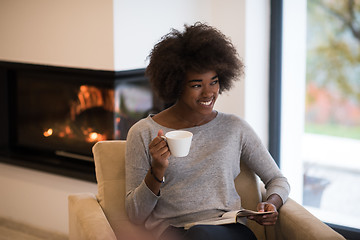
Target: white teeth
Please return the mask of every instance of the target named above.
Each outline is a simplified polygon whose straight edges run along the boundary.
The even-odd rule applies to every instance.
[[[212,100],[211,100],[207,102],[200,102],[200,104],[208,106],[212,103]]]

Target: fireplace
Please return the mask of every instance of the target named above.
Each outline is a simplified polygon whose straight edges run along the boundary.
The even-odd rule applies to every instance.
[[[144,69],[117,72],[55,67],[16,63],[0,62],[1,100],[0,112],[4,113],[1,119],[2,132],[6,134],[0,138],[1,149],[0,153],[2,161],[9,163],[38,169],[87,180],[94,180],[94,164],[92,158],[91,148],[97,141],[117,139],[126,139],[128,130],[134,123],[152,113],[157,113],[165,107],[152,93],[148,80],[144,76]]]

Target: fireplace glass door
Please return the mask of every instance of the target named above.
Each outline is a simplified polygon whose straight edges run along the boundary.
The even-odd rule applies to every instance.
[[[27,72],[19,72],[17,78],[14,96],[16,104],[14,131],[16,131],[16,146],[25,149],[48,151],[58,154],[77,154],[91,157],[91,147],[98,141],[114,139],[126,139],[129,128],[136,122],[150,113],[157,112],[161,108],[154,106],[153,95],[148,82],[144,77],[138,77],[118,80],[104,79],[79,78],[59,75],[50,75]]]

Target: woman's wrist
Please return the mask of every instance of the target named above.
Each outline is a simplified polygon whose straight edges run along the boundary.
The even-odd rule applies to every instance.
[[[160,190],[162,182],[163,174],[162,172],[158,172],[158,170],[154,168],[150,168],[148,171],[147,175],[145,177],[145,183],[148,187],[155,195],[160,196]]]
[[[276,207],[277,211],[283,204],[281,197],[277,194],[273,193],[275,194],[271,194],[267,199],[267,202],[272,204]]]
[[[166,182],[165,181],[165,178],[163,174],[162,173],[162,177],[160,178],[157,176],[153,169],[153,167],[150,167],[150,173],[154,178],[157,182],[162,183]]]

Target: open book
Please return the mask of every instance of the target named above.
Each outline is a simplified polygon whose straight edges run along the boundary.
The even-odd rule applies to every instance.
[[[231,224],[239,222],[239,217],[244,217],[256,215],[264,215],[274,213],[274,211],[263,212],[259,212],[246,209],[244,209],[240,210],[230,211],[225,213],[220,217],[205,220],[189,223],[184,225],[185,230],[186,230],[193,226],[198,225],[218,225]]]

